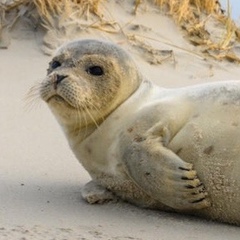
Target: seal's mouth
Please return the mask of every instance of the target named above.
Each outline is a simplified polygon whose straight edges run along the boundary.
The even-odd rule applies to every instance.
[[[66,100],[62,97],[59,95],[54,95],[50,97],[45,101],[48,103],[52,100],[54,100],[58,102],[66,102]]]
[[[54,95],[53,95],[46,100],[47,103],[50,104],[48,103],[55,101],[53,102],[63,104],[69,108],[74,108],[75,110],[75,108],[68,100],[63,97],[57,94],[56,94]]]

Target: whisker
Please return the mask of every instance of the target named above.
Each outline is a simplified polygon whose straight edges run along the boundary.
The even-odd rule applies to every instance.
[[[82,106],[79,105],[76,109],[77,109],[77,113],[78,117],[76,123],[76,130],[79,129],[79,134],[77,135],[82,134],[84,135],[80,138],[85,138],[87,136],[87,132],[88,128],[87,119],[85,115],[85,111],[84,113],[81,109]],[[83,131],[83,127],[85,131],[84,130],[84,134],[83,132],[82,129]],[[79,118],[79,122],[78,120]],[[83,121],[84,119],[84,123]]]
[[[74,120],[76,120],[74,124],[74,132],[76,132],[79,126],[79,129],[81,129],[81,118],[80,111],[79,107],[76,108],[77,114],[76,119]]]
[[[80,107],[79,105],[77,108],[77,117],[75,125],[75,131],[78,129],[82,129],[82,119]],[[80,134],[80,131],[79,132]]]
[[[86,115],[84,114],[83,114],[85,122],[85,128],[84,139],[87,135],[88,127]],[[86,104],[84,105],[83,103],[84,107],[85,108],[86,108]]]
[[[41,107],[41,103],[40,99],[35,99],[40,101],[32,101],[23,105],[25,106],[23,107],[25,112],[31,112],[33,110],[39,109]]]
[[[24,110],[26,111],[30,111],[34,108],[36,108],[36,106],[40,106],[40,99],[41,101],[40,96],[40,84],[37,84],[30,88],[30,89],[26,95],[24,96],[23,100],[25,104],[24,105]]]
[[[100,129],[100,127],[97,123],[97,122],[92,115],[88,110],[86,106],[85,110],[86,108],[86,112],[92,120],[94,124],[95,124],[98,129]]]
[[[100,110],[97,106],[90,102],[86,102],[93,107],[98,113],[102,121],[102,123],[105,119],[102,114]]]

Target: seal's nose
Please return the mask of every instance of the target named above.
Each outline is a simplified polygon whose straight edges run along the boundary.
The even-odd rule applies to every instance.
[[[56,78],[56,85],[58,85],[61,81],[67,77],[69,76],[65,75],[57,75]]]
[[[53,86],[56,91],[58,85],[61,81],[67,77],[69,76],[65,75],[57,75],[59,74],[51,76],[54,78],[52,78],[53,82]]]

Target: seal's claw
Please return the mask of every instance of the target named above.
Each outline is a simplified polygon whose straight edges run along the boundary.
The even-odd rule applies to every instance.
[[[181,175],[183,176],[181,178],[184,180],[194,180],[192,179],[196,178],[197,174],[195,170],[186,170],[188,171],[185,170],[181,172],[183,173]]]
[[[209,198],[208,198],[202,197],[204,198],[201,198],[190,203],[194,205],[194,209],[199,209],[206,208],[211,206],[211,202]]]
[[[192,170],[192,164],[186,164],[186,166],[182,167],[184,166],[181,166],[178,168],[179,170],[190,171]]]
[[[207,208],[206,207],[211,207],[211,203],[205,188],[203,184],[199,179],[197,175],[197,172],[191,168],[185,168],[179,167],[175,174],[177,174],[178,178],[172,177],[174,176],[174,172],[173,171],[173,176],[171,176],[172,183],[171,183],[173,190],[174,188],[175,196],[175,202],[172,203],[172,206],[175,206],[176,209],[189,211],[188,210]],[[180,174],[179,172],[180,169]]]

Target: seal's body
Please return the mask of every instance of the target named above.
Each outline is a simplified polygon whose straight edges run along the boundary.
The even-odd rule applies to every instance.
[[[240,85],[238,81],[231,82],[215,83],[176,89],[167,89],[161,88],[142,78],[134,63],[124,51],[114,45],[93,40],[87,40],[71,43],[63,47],[57,54],[50,67],[48,76],[41,86],[41,96],[47,102],[63,129],[75,155],[92,177],[93,181],[87,184],[82,191],[82,196],[90,203],[101,203],[119,197],[140,206],[193,214],[221,221],[240,225]],[[66,62],[75,63],[74,67]]]
[[[149,83],[145,82],[141,88],[106,119],[100,128],[82,142],[81,146],[72,144],[72,148],[76,156],[81,156],[82,162],[92,177],[102,185],[124,199],[133,203],[147,207],[171,210],[165,206],[169,206],[178,211],[188,212],[228,222],[240,224],[240,177],[239,173],[240,165],[240,82],[232,82],[218,83],[172,90],[162,89]],[[192,164],[208,193],[211,206],[207,207],[205,195],[194,195],[195,189],[189,197],[188,192],[180,188],[188,187],[190,191],[194,187],[187,184],[190,178],[184,178],[185,165],[180,173],[181,163],[177,163],[178,157],[188,163]],[[171,193],[169,197],[174,199],[168,199],[161,190],[163,183]],[[89,164],[93,159],[97,159],[97,164]],[[174,161],[170,163],[178,166],[167,166],[171,164],[161,161]],[[182,205],[180,198],[187,202]],[[193,205],[201,203],[200,208]],[[147,154],[155,155],[154,159]],[[201,208],[206,203],[206,208]],[[159,198],[160,204],[156,203]]]

